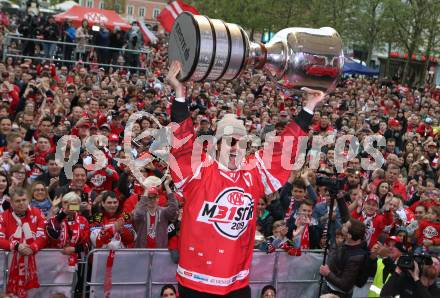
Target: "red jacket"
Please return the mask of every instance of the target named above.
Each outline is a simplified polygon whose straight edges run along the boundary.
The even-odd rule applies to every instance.
[[[24,218],[22,218],[22,222],[27,222],[29,227],[32,234],[32,239],[27,241],[27,242],[35,253],[40,250],[46,246],[45,223],[44,217],[40,210],[36,208],[29,207]],[[12,209],[9,209],[0,214],[0,248],[5,250],[12,251],[17,243],[22,243],[23,241],[14,237],[14,233],[16,233],[18,226],[16,219],[14,217]],[[24,227],[27,223],[23,223],[23,230],[25,231]]]
[[[200,153],[202,144],[198,145],[194,144],[196,136],[191,118],[186,118],[174,132],[173,141],[175,145],[171,151],[170,167],[173,180],[178,190],[182,192],[187,201],[184,207],[180,236],[180,255],[177,273],[177,281],[184,286],[195,290],[218,295],[224,295],[230,292],[247,286],[249,279],[249,271],[252,259],[256,226],[255,208],[260,198],[277,190],[286,182],[290,172],[287,163],[293,164],[298,138],[307,135],[294,120],[288,124],[281,134],[281,140],[273,145],[272,156],[263,156],[263,152],[259,151],[240,170],[232,171],[226,169],[208,157],[205,162],[211,164],[203,166],[200,162],[196,164],[192,163],[193,150]],[[292,146],[283,148],[286,138],[293,139]],[[187,136],[188,140],[183,141]]]
[[[78,213],[73,220],[68,220],[66,216],[60,223],[57,219],[57,216],[54,216],[48,220],[47,225],[48,238],[49,240],[48,247],[53,248],[64,248],[65,246],[82,247],[87,246],[90,239],[90,228],[87,219]],[[52,229],[55,233],[50,233],[48,229]]]
[[[94,215],[91,229],[91,241],[94,247],[99,248],[106,248],[115,249],[126,248],[130,248],[134,247],[134,242],[136,237],[136,233],[131,223],[129,222],[130,218],[128,214],[123,212],[114,216],[110,216],[106,212],[102,213],[98,213]],[[114,228],[114,223],[120,218],[124,218],[125,223],[120,232],[116,232]]]

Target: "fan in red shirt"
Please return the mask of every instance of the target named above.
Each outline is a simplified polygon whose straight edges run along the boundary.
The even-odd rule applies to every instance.
[[[119,249],[122,248],[130,248],[134,247],[134,243],[136,236],[134,229],[131,223],[129,214],[120,211],[120,205],[115,193],[111,191],[103,192],[101,204],[102,212],[96,212],[93,217],[91,232],[91,240],[94,247],[99,248]]]
[[[88,105],[88,109],[83,113],[83,117],[89,119],[91,123],[92,123],[98,126],[98,127],[102,124],[106,122],[107,120],[106,116],[102,113],[100,112],[99,107],[99,103],[97,99],[93,98],[89,100]]]
[[[17,106],[19,102],[20,98],[19,94],[20,90],[18,86],[8,81],[9,75],[9,73],[5,72],[1,74],[4,81],[0,89],[1,100],[9,103],[9,110],[10,114],[15,114]]]
[[[419,200],[413,203],[410,207],[411,211],[415,212],[416,208],[421,205],[425,207],[427,211],[430,207],[435,206],[440,207],[440,204],[438,199],[440,196],[440,192],[436,189],[432,189],[434,190],[425,190],[425,191],[421,193],[420,198]]]
[[[170,163],[171,173],[176,186],[186,199],[182,220],[180,256],[177,272],[180,297],[184,298],[197,296],[206,293],[221,295],[229,294],[238,297],[251,297],[249,282],[249,271],[251,263],[256,225],[254,209],[261,197],[276,191],[286,182],[292,167],[299,137],[308,135],[307,130],[312,120],[314,107],[325,97],[321,91],[305,89],[307,101],[296,119],[287,124],[277,141],[272,143],[269,156],[263,156],[263,151],[258,151],[249,159],[244,160],[245,150],[242,145],[246,131],[243,123],[232,114],[226,114],[217,126],[216,138],[219,149],[216,156],[207,155],[204,161],[192,162],[192,158],[200,157],[204,142],[197,142],[192,119],[189,116],[188,105],[185,99],[185,88],[176,78],[182,66],[174,60],[171,65],[167,78],[176,91],[176,96],[171,109],[172,121],[179,123],[178,127],[174,127]],[[293,137],[294,141],[288,149],[283,149],[284,141]],[[287,159],[281,165],[282,156],[287,150]]]
[[[17,188],[11,199],[11,208],[0,214],[0,249],[11,251],[13,256],[9,269],[9,277],[6,290],[9,293],[15,294],[19,297],[27,297],[27,290],[39,287],[35,257],[35,254],[46,246],[46,236],[44,232],[44,217],[39,209],[30,207],[26,191],[21,188]]]
[[[440,246],[440,207],[433,206],[429,208],[424,220],[420,220],[419,227],[416,233],[417,240],[417,244],[425,249],[429,249],[429,247],[434,246]]]
[[[105,167],[103,169],[95,170],[90,170],[92,166],[91,161],[96,163],[96,159],[93,155],[84,159],[84,167],[88,170],[87,175],[88,180],[88,184],[97,194],[104,191],[108,191],[113,189],[113,185],[116,184],[119,179],[119,175],[118,174],[112,165],[108,164],[108,158],[105,159],[106,163]]]
[[[379,236],[383,231],[386,226],[392,224],[392,217],[388,211],[387,215],[383,215],[378,213],[379,209],[379,197],[374,194],[368,194],[364,201],[362,209],[354,210],[351,215],[351,217],[359,220],[366,225],[366,240],[370,249],[376,243]]]
[[[315,132],[320,133],[326,132],[325,133],[331,132],[334,130],[332,126],[328,115],[324,114],[323,114],[319,117],[319,121],[314,125],[310,128]]]
[[[400,182],[398,179],[400,173],[400,169],[397,165],[393,164],[389,164],[385,172],[385,179],[381,179],[379,178],[375,179],[372,183],[372,184],[375,190],[381,182],[384,181],[388,182],[391,186],[391,192],[396,195],[398,195],[403,198],[404,201],[407,201],[407,198],[406,185]]]
[[[34,165],[31,170],[30,178],[34,180],[35,179],[42,174],[47,171],[47,165],[46,158],[47,154],[51,153],[53,152],[53,148],[51,147],[50,140],[47,136],[43,135],[40,135],[37,142],[35,152]]]
[[[74,192],[70,192],[61,197],[61,203],[62,207],[58,214],[49,219],[46,225],[46,230],[49,237],[49,242],[48,246],[52,248],[59,248],[63,250],[62,253],[69,256],[69,267],[75,267],[79,258],[80,258],[81,253],[87,253],[88,247],[88,243],[90,239],[90,231],[87,219],[79,213],[81,200],[79,195]]]

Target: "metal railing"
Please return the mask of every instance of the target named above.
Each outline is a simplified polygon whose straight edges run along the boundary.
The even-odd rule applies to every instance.
[[[70,57],[64,57],[65,49],[66,46],[73,47],[72,53],[76,53],[76,49],[78,46],[92,50],[107,50],[113,52],[118,52],[123,56],[124,56],[125,61],[124,65],[116,64],[110,64],[88,61],[84,59],[82,63],[86,65],[98,65],[103,67],[122,68],[137,70],[146,71],[146,67],[138,67],[125,65],[127,59],[125,56],[128,54],[138,54],[139,58],[144,53],[149,68],[152,62],[152,51],[148,48],[144,48],[137,50],[123,48],[107,47],[98,45],[86,44],[82,44],[66,42],[23,37],[24,36],[13,34],[5,34],[3,42],[3,47],[2,60],[5,61],[9,57],[38,60],[58,62],[72,64],[78,63],[78,60],[66,59]],[[57,45],[57,50],[54,57],[30,56],[23,54],[23,45],[27,42],[32,42],[38,45],[49,44],[53,44]],[[19,53],[13,53],[9,47],[12,41],[17,41],[17,48],[13,50]],[[59,56],[58,54],[60,49],[61,52]],[[141,64],[139,60],[139,64]]]
[[[312,250],[304,251],[301,257],[291,257],[281,250],[269,255],[255,249],[249,279],[252,292],[252,297],[256,297],[261,288],[267,284],[273,284],[279,293],[288,292],[291,298],[293,292],[304,292],[313,293],[316,298],[320,280],[319,267],[322,261],[322,250]],[[177,284],[175,277],[177,265],[172,262],[167,249],[121,249],[116,251],[112,271],[112,294],[118,297],[127,294],[127,288],[130,287],[130,296],[134,292],[137,297],[158,297],[161,287],[166,284]],[[86,272],[92,271],[89,281],[84,276],[83,292],[88,294],[90,298],[104,296],[105,266],[109,251],[105,249],[95,249],[90,252],[87,258],[92,260],[91,267],[86,263]],[[290,271],[295,271],[294,276]]]
[[[32,295],[29,297],[50,297],[51,290],[58,289],[63,289],[73,296],[77,281],[75,272],[70,272],[68,269],[68,256],[63,255],[59,249],[44,249],[37,253],[36,256],[37,268],[40,286],[38,289],[32,290]],[[10,259],[13,254],[7,251],[0,251],[2,261],[0,261],[0,268],[3,272],[2,276],[3,280],[1,280],[0,285],[2,292],[6,291],[7,282],[9,277],[9,269]],[[56,282],[60,274],[62,278],[61,282]]]
[[[249,277],[249,282],[253,297],[258,297],[263,285],[272,284],[277,290],[279,297],[317,297],[320,279],[319,268],[322,262],[322,250],[309,250],[303,251],[302,255],[293,257],[281,250],[268,254],[255,249]],[[111,289],[112,297],[157,297],[163,285],[168,284],[177,284],[175,277],[177,265],[172,262],[167,249],[120,249],[115,251],[115,258],[111,269],[112,275]],[[29,297],[49,297],[61,287],[73,297],[78,282],[83,282],[82,292],[91,298],[96,297],[104,297],[103,292],[105,279],[106,263],[109,250],[105,249],[94,249],[81,262],[84,269],[82,281],[77,280],[77,274],[68,270],[68,256],[61,254],[61,250],[55,249],[45,249],[36,254],[40,288],[34,290]],[[8,270],[11,253],[4,251],[0,251],[0,270],[4,270],[0,278],[0,288],[5,291],[8,278]],[[354,298],[366,297],[371,282],[360,289],[355,287],[353,295]],[[63,280],[57,282],[57,277],[66,273],[70,274]]]

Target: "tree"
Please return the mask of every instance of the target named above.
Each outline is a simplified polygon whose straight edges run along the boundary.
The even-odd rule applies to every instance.
[[[425,27],[426,27],[428,14],[434,3],[439,1],[437,0],[408,0],[404,1],[398,0],[390,0],[388,8],[392,15],[394,20],[399,43],[407,52],[408,56],[408,60],[406,60],[401,80],[402,83],[407,83],[410,63],[411,63],[413,54],[418,50],[422,44],[422,34]]]
[[[425,34],[426,38],[425,39],[426,43],[425,48],[424,55],[426,58],[424,68],[425,71],[422,74],[422,82],[424,82],[426,74],[428,70],[430,58],[431,54],[436,50],[436,48],[440,46],[440,1],[434,1],[433,5],[428,12],[427,21],[427,26]]]
[[[351,33],[351,38],[356,44],[360,44],[367,53],[366,62],[369,66],[374,48],[378,46],[383,42],[382,36],[385,26],[385,12],[384,14],[385,6],[385,0],[361,0],[357,2],[357,8],[354,14]]]
[[[126,6],[126,0],[104,0],[104,9],[111,10],[112,10],[118,13],[123,13],[123,10]]]

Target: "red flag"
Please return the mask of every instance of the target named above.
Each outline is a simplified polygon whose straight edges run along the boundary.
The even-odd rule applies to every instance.
[[[145,24],[144,21],[140,19],[138,22],[140,29],[143,35],[144,43],[145,44],[153,43],[153,44],[157,42],[158,39],[157,38],[152,31],[151,32]]]
[[[191,12],[192,13],[196,15],[200,14],[195,7],[193,7],[179,0],[170,3],[163,9],[157,18],[157,19],[161,24],[167,32],[170,32],[174,23],[174,22],[178,15],[185,11]]]

